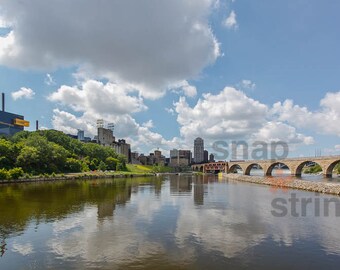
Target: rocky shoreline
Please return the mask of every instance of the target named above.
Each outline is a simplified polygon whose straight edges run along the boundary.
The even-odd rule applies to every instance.
[[[237,174],[222,174],[226,177],[231,180],[246,182],[257,184],[267,185],[280,188],[286,188],[303,190],[313,192],[336,195],[340,196],[340,183],[315,182],[303,180],[296,179],[288,177],[278,178],[272,178],[268,177],[268,178],[254,176],[250,176]]]

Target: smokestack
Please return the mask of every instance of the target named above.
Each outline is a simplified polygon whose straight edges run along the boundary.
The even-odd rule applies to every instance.
[[[2,93],[2,110],[4,113],[5,109],[5,93]]]
[[[36,120],[36,131],[40,130],[39,129],[39,122],[40,121]]]

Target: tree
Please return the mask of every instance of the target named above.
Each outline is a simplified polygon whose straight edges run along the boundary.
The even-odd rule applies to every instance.
[[[74,158],[67,158],[65,166],[66,171],[69,172],[81,172],[83,168],[83,165],[81,161]]]
[[[8,171],[4,169],[0,169],[0,180],[5,180],[9,178],[9,176]]]
[[[26,172],[30,172],[37,171],[38,168],[40,167],[39,164],[40,161],[39,152],[35,147],[30,146],[26,146],[22,148],[19,155],[18,154],[16,165],[23,168]]]
[[[0,167],[8,169],[13,167],[15,158],[13,154],[13,144],[9,141],[5,139],[0,139]]]
[[[108,157],[105,162],[107,166],[107,169],[110,170],[115,170],[117,165],[119,162],[120,161],[116,158],[110,157]]]
[[[107,169],[107,165],[102,161],[101,160],[98,166],[98,169],[102,171],[105,171]]]

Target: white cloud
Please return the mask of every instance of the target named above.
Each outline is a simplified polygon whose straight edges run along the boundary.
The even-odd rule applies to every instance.
[[[250,80],[245,79],[243,80],[237,85],[241,88],[246,90],[250,89],[248,90],[254,90],[256,88],[256,84]]]
[[[96,134],[95,123],[94,119],[90,119],[88,120],[84,117],[77,117],[71,113],[57,109],[54,109],[53,112],[52,124],[55,129],[62,131],[69,134],[75,134],[77,133],[77,129],[85,130],[87,133],[92,135]]]
[[[234,10],[232,10],[229,15],[223,22],[223,24],[226,28],[231,29],[237,29],[238,27],[237,19],[236,18],[236,14]]]
[[[108,123],[115,123],[114,135],[118,138],[126,138],[128,142],[132,144],[133,150],[146,152],[155,147],[159,147],[167,151],[181,143],[178,138],[167,140],[160,134],[149,130],[154,127],[151,119],[141,125],[130,115],[147,109],[141,97],[133,96],[134,92],[130,88],[125,88],[120,85],[109,83],[104,84],[98,81],[90,80],[79,86],[62,86],[48,97],[50,101],[57,102],[66,107],[71,109],[77,113],[73,113],[60,109],[54,109],[53,114],[52,124],[55,129],[63,131],[67,133],[76,134],[77,129],[83,129],[87,135],[93,136],[97,134],[96,125],[96,119],[103,119]]]
[[[314,139],[310,136],[306,136],[300,133],[297,133],[296,128],[281,122],[267,122],[264,126],[260,128],[258,132],[253,135],[253,140],[268,142],[274,142],[282,141],[286,142],[290,144],[302,144],[309,145],[314,144]]]
[[[15,100],[21,99],[24,98],[29,99],[33,99],[35,93],[32,89],[24,87],[21,87],[20,90],[16,91],[11,93],[12,98]]]
[[[172,115],[175,115],[175,112],[173,108],[165,108],[165,111]]]
[[[216,0],[193,1],[189,0],[155,1],[151,3],[147,0],[103,1],[99,3],[89,0],[80,0],[68,1],[50,0],[48,5],[43,1],[1,0],[4,20],[12,25],[10,34],[4,37],[0,37],[0,63],[7,66],[28,69],[50,70],[59,67],[76,66],[99,78],[107,78],[119,84],[128,84],[139,91],[146,98],[156,98],[162,96],[169,87],[175,83],[195,77],[208,65],[212,64],[220,54],[219,45],[209,25],[209,17],[216,4]],[[187,89],[188,95],[193,95],[194,89]]]
[[[316,111],[311,111],[306,107],[302,107],[298,105],[294,105],[293,100],[287,100],[283,102],[278,102],[273,105],[271,112],[279,121],[283,121],[288,123],[296,127],[301,128],[312,130],[318,133],[331,135],[340,136],[340,125],[338,124],[340,121],[340,92],[333,93],[327,93],[324,98],[320,102],[320,109]]]
[[[164,138],[161,134],[149,130],[154,127],[152,119],[140,125],[131,115],[146,109],[141,97],[134,96],[134,90],[110,83],[104,84],[97,81],[90,80],[85,82],[80,86],[62,86],[48,98],[52,101],[58,102],[67,108],[71,108],[76,113],[71,113],[61,109],[54,109],[53,125],[56,129],[75,134],[78,128],[83,129],[89,134],[96,135],[95,123],[97,119],[103,118],[106,122],[113,122],[115,126],[115,137],[120,138],[126,138],[132,145],[134,150],[141,152],[146,152],[157,147],[167,151],[173,148],[181,147],[190,149],[194,138],[200,136],[204,138],[208,148],[214,141],[219,140],[229,141],[234,140],[246,140],[250,143],[256,140],[269,142],[282,140],[294,146],[301,145],[309,145],[314,143],[314,139],[310,136],[305,135],[298,131],[297,127],[280,118],[285,118],[284,112],[279,112],[277,103],[272,108],[249,97],[241,91],[231,87],[227,87],[217,94],[205,93],[192,107],[188,104],[185,97],[180,97],[179,101],[174,104],[174,108],[164,108],[168,113],[177,113],[177,121],[180,127],[180,137]],[[321,103],[334,106],[327,103],[328,98]]]
[[[200,136],[205,139],[205,145],[209,148],[213,142],[221,140],[230,142],[232,140],[245,140],[249,143],[260,140],[268,143],[274,141],[284,141],[291,145],[297,146],[302,144],[307,145],[313,144],[315,140],[311,137],[298,132],[296,128],[291,125],[276,120],[268,106],[246,96],[243,92],[231,87],[227,87],[215,95],[210,93],[204,94],[202,98],[198,100],[197,104],[190,106],[184,97],[181,97],[175,105],[175,109],[177,113],[177,120],[180,126],[180,130],[182,138],[187,144],[191,144],[195,137]]]
[[[53,93],[49,96],[49,100],[62,103],[70,107],[74,110],[80,112],[86,112],[94,114],[107,115],[133,113],[138,112],[148,109],[143,103],[143,99],[140,97],[129,95],[132,90],[121,85],[110,83],[103,84],[102,82],[91,80],[83,82],[82,86],[74,86],[72,87],[64,85],[60,87],[57,91]]]
[[[195,97],[197,94],[197,90],[195,86],[191,85],[186,81],[184,80],[185,81],[178,82],[170,86],[170,88],[172,88],[174,93],[181,94],[183,94],[188,97]]]
[[[46,85],[47,85],[51,86],[56,84],[56,81],[55,83],[54,79],[51,74],[47,73],[46,76],[45,81],[44,81]]]
[[[177,121],[181,126],[180,130],[182,136],[191,140],[199,135],[204,138],[217,139],[222,139],[226,140],[232,138],[240,138],[257,131],[260,126],[264,123],[268,108],[263,104],[248,97],[243,93],[231,87],[227,87],[219,93],[215,95],[211,94],[203,94],[203,99],[200,99],[192,109],[183,97],[175,104],[175,108],[178,115]]]
[[[197,94],[197,90],[195,86],[191,85],[186,81],[184,81],[181,87],[182,87],[183,91],[185,96],[190,97],[195,97]]]
[[[154,125],[152,120],[149,120],[141,125],[144,127],[149,128],[153,128],[154,126]]]

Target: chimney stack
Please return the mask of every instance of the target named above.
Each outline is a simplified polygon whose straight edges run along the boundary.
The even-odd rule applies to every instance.
[[[5,93],[2,93],[2,110],[4,113],[5,109]]]
[[[39,122],[40,121],[36,120],[36,131],[40,130],[39,129]]]

